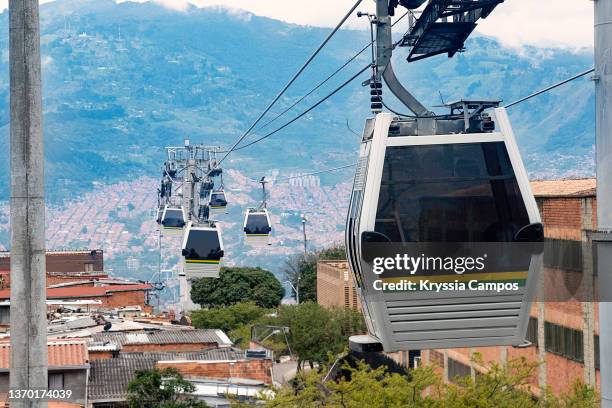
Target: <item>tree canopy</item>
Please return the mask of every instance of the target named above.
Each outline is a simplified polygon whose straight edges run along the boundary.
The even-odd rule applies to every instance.
[[[284,305],[278,309],[277,325],[289,328],[288,340],[292,351],[297,354],[299,363],[307,361],[322,364],[327,361],[329,352],[335,355],[343,351],[347,345],[349,336],[355,334],[361,334],[365,332],[365,325],[361,313],[349,309],[341,308],[327,309],[316,303],[308,302],[297,305]]]
[[[384,366],[374,369],[362,362],[355,367],[345,365],[343,371],[349,374],[333,380],[327,378],[328,370],[299,375],[293,385],[280,388],[274,397],[270,397],[265,406],[271,408],[297,407],[362,408],[549,408],[594,408],[598,406],[598,396],[593,389],[577,382],[568,393],[556,396],[544,389],[539,398],[535,399],[528,389],[532,377],[538,364],[528,362],[524,359],[516,359],[503,366],[492,363],[488,365],[488,370],[478,375],[473,380],[471,376],[457,378],[452,382],[445,384],[434,367],[421,367],[402,374],[387,372]]]
[[[195,386],[185,380],[181,374],[176,370],[172,368],[167,368],[163,370],[156,369],[137,371],[133,380],[128,384],[127,391],[127,401],[130,408],[205,408],[208,406],[204,402],[198,401],[187,395],[195,390]]]
[[[255,322],[269,311],[256,305],[254,302],[242,302],[226,307],[204,309],[192,312],[191,317],[193,326],[200,329],[220,329],[226,332],[229,332],[238,328],[243,325]]]
[[[298,287],[298,276],[299,278],[299,288],[300,302],[309,301],[317,302],[316,291],[316,274],[317,262],[320,260],[342,260],[346,259],[345,247],[338,245],[315,252],[311,252],[306,254],[302,253],[293,257],[285,263],[284,272],[286,279],[292,283],[294,287]]]
[[[230,306],[239,302],[252,302],[263,308],[272,308],[278,306],[282,299],[284,292],[281,284],[272,273],[260,268],[235,267],[221,269],[219,278],[202,278],[194,281],[191,292],[192,301],[206,308]]]

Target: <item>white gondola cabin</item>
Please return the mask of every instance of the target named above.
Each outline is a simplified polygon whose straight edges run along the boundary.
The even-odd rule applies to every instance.
[[[227,214],[228,210],[227,209],[227,201],[225,193],[223,189],[213,190],[210,195],[209,208],[210,206],[210,213],[214,215],[219,214]]]
[[[185,232],[182,249],[183,263],[183,271],[188,279],[209,278],[219,278],[220,264],[224,254],[224,247],[220,229],[218,224],[210,222],[206,222],[202,224],[194,224],[190,222]]]
[[[186,216],[184,211],[182,207],[165,206],[162,213],[161,222],[163,229],[165,235],[182,235],[186,222]]]
[[[270,237],[272,229],[268,211],[266,208],[261,208],[257,209],[253,208],[249,208],[246,213],[243,226],[243,230],[245,233],[245,243],[250,246],[257,247],[262,247],[270,244]]]
[[[478,274],[457,272],[421,277],[433,282],[501,282],[516,285],[517,290],[499,292],[474,290],[436,291],[427,289],[395,290],[389,283],[417,281],[419,277],[408,274],[385,277],[389,272],[374,271],[375,257],[382,254],[384,248],[420,248],[432,244],[448,252],[448,256],[456,256],[462,244],[482,247],[543,241],[543,231],[538,210],[505,109],[495,109],[495,122],[499,130],[488,129],[483,132],[424,135],[415,130],[414,123],[407,123],[391,114],[383,113],[366,122],[347,220],[346,233],[347,256],[356,282],[372,344],[378,343],[387,351],[522,344],[525,338],[533,291],[543,263],[539,245],[533,245],[519,255],[520,261],[506,259],[507,252],[500,252],[500,257],[494,261],[498,269]]]

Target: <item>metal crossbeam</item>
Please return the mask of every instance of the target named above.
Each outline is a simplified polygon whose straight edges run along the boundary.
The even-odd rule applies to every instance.
[[[407,59],[410,62],[445,53],[452,57],[455,53],[463,51],[464,44],[466,40],[476,27],[476,22],[481,18],[486,18],[496,6],[505,0],[430,0],[418,19],[400,41],[398,45],[412,48]]]

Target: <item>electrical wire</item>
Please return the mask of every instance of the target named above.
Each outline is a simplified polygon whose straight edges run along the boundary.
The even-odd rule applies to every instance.
[[[367,64],[367,65],[354,75],[338,87],[333,91],[313,105],[308,109],[292,119],[280,127],[253,141],[247,144],[243,145],[239,147],[234,147],[228,154],[232,151],[236,151],[244,149],[253,145],[261,141],[266,139],[284,129],[307,114],[309,113],[349,84],[353,81],[360,75],[368,69],[371,68],[371,64]]]
[[[594,68],[585,71],[567,79],[545,88],[536,92],[504,106],[504,108],[508,108],[521,103],[528,100],[541,94],[549,91],[558,87],[574,80],[582,77],[590,73],[594,72]]]
[[[332,73],[322,81],[309,91],[284,110],[276,115],[275,117],[258,128],[256,131],[260,131],[283,116],[301,102],[314,93],[346,67],[376,42],[372,41],[363,47],[363,48],[350,58],[341,66]],[[395,21],[393,22],[392,27],[401,21],[406,15],[410,14],[410,10],[407,11]]]
[[[328,35],[315,51],[282,89],[244,134],[236,140],[230,149],[225,154],[218,163],[219,166],[227,157],[250,133],[282,96],[286,91],[297,79],[336,33],[346,21],[350,17],[357,7],[361,4],[362,0],[357,0],[355,4],[351,8],[348,13],[344,16],[336,26]]]
[[[336,167],[317,171],[309,173],[301,174],[294,176],[279,178],[272,181],[276,184],[294,179],[295,179],[322,174],[335,171],[344,169],[356,166],[357,162],[345,165]],[[253,183],[254,182],[260,183],[260,180],[250,179]]]

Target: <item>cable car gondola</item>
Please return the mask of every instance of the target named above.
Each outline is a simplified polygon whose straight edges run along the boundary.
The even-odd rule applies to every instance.
[[[211,192],[209,204],[211,214],[227,214],[227,202],[225,193],[223,189],[215,190]]]
[[[166,235],[180,235],[183,233],[183,229],[186,223],[186,216],[184,211],[182,207],[165,206],[162,215],[161,220],[161,224]]]
[[[266,208],[261,208],[257,209],[253,208],[249,208],[246,213],[243,228],[245,235],[245,244],[255,247],[262,247],[270,244],[270,234],[272,229],[268,211]]]
[[[219,226],[215,223],[207,222],[200,224],[194,224],[190,222],[186,230],[183,241],[182,253],[183,257],[183,269],[185,274],[188,279],[196,279],[205,277],[210,278],[219,278],[220,262],[224,255],[224,250],[223,243]]]
[[[379,343],[384,351],[504,345],[518,345],[524,343],[534,286],[542,266],[542,255],[536,248],[520,254],[520,268],[506,260],[507,253],[501,252],[497,265],[499,269],[485,275],[490,281],[515,282],[519,289],[511,292],[474,291],[379,290],[388,271],[373,273],[373,250],[378,257],[381,248],[397,248],[433,244],[452,252],[462,245],[513,245],[518,242],[543,242],[543,231],[538,210],[506,111],[500,108],[494,111],[495,121],[486,120],[486,130],[436,131],[424,132],[416,126],[416,120],[382,113],[366,122],[347,220],[346,233],[347,255],[362,304],[371,343]],[[431,278],[443,282],[467,281],[477,275],[452,273]],[[440,121],[439,125],[447,127],[449,123]],[[493,130],[494,122],[500,130]]]
[[[156,220],[157,224],[161,225],[162,221],[163,214],[166,206],[164,205],[160,205],[157,210],[156,215]]]

